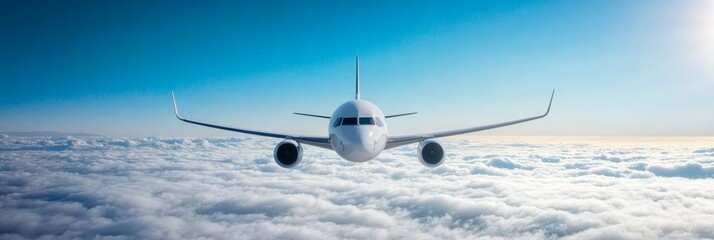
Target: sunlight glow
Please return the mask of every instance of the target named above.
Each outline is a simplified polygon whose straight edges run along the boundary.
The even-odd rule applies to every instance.
[[[714,84],[714,1],[705,1],[704,6],[699,13],[698,17],[700,17],[703,23],[700,29],[702,34],[702,38],[699,42],[702,49],[701,56],[703,60],[704,67],[712,77],[705,79],[709,79],[708,84]]]
[[[699,81],[707,86],[714,85],[714,1],[700,0],[702,1],[693,1],[693,4],[687,5],[684,9],[680,9],[679,18],[681,19],[680,28],[681,29],[679,38],[681,38],[682,50],[691,63],[712,77],[699,79]]]
[[[700,10],[699,16],[703,22],[702,31],[704,37],[703,42],[705,42],[705,51],[706,49],[708,54],[714,52],[714,1],[705,1],[704,8]],[[711,54],[708,55],[711,56]]]

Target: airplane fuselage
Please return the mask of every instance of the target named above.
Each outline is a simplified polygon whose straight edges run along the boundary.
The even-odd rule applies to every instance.
[[[338,155],[347,160],[354,162],[362,162],[367,161],[377,156],[384,150],[388,137],[388,128],[385,121],[385,116],[381,110],[375,105],[370,102],[360,99],[356,99],[344,103],[338,107],[332,115],[328,126],[329,138],[331,145]]]

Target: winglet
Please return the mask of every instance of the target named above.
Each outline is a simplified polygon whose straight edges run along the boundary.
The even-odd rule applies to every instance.
[[[176,103],[174,93],[172,89],[171,93],[173,105],[175,113],[175,116],[180,120],[184,120],[180,117]]]
[[[549,115],[548,114],[551,108],[552,102],[554,97],[555,89],[553,89],[552,92],[550,100],[549,105],[546,112],[543,116]]]
[[[359,100],[360,98],[360,83],[359,66],[359,58],[360,57],[356,56],[356,78],[355,99]]]

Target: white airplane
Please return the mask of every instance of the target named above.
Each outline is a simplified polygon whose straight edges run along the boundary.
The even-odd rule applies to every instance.
[[[545,117],[549,113],[554,94],[553,90],[548,107],[545,113],[541,115],[517,120],[468,128],[422,134],[389,137],[386,119],[414,114],[417,112],[389,115],[385,115],[376,105],[360,98],[359,58],[356,58],[356,76],[355,99],[344,103],[337,108],[331,116],[297,113],[293,114],[320,118],[331,119],[328,127],[329,137],[306,136],[276,133],[250,130],[204,123],[182,118],[179,114],[173,91],[172,98],[176,117],[182,121],[203,126],[242,133],[284,139],[274,147],[274,159],[279,166],[286,168],[291,168],[296,166],[301,162],[303,153],[302,143],[335,151],[340,157],[353,162],[364,162],[374,158],[384,150],[413,143],[419,142],[418,151],[418,160],[427,167],[437,167],[447,158],[443,146],[435,139],[444,137],[475,132],[507,126],[525,122]]]

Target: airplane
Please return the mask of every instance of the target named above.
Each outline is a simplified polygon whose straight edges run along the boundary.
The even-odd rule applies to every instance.
[[[453,130],[402,136],[389,136],[386,119],[416,114],[415,112],[390,115],[386,115],[374,104],[360,98],[359,57],[356,58],[355,98],[339,106],[331,116],[293,112],[297,115],[320,118],[329,119],[328,129],[329,137],[295,135],[251,130],[224,126],[200,122],[183,118],[180,116],[173,91],[171,92],[175,115],[181,121],[202,126],[253,135],[284,139],[275,146],[273,152],[274,160],[280,166],[286,168],[293,168],[301,162],[303,154],[303,144],[335,151],[342,158],[352,162],[365,162],[374,158],[385,150],[418,142],[418,159],[423,166],[434,167],[441,165],[447,157],[443,145],[435,139],[451,136],[487,130],[517,124],[542,118],[548,115],[551,107],[555,90],[552,91],[548,107],[545,113],[541,115],[516,120],[493,124]]]

